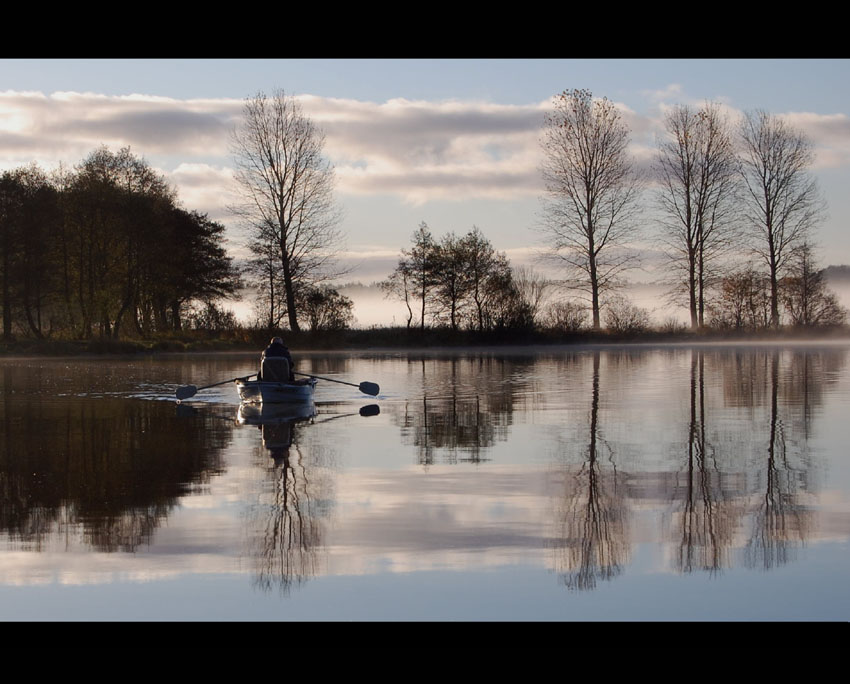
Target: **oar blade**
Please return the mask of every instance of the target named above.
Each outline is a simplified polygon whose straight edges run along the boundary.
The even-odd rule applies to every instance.
[[[182,401],[191,397],[195,395],[198,391],[196,386],[191,385],[179,387],[176,391],[176,395],[177,399]]]
[[[366,394],[373,396],[377,396],[380,390],[378,384],[370,382],[360,382],[359,387],[360,391]]]
[[[380,414],[380,407],[376,404],[372,404],[359,408],[359,414],[364,417],[376,416]]]

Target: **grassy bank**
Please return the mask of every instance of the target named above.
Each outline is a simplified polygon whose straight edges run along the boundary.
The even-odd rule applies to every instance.
[[[441,329],[411,330],[404,328],[380,328],[314,333],[310,332],[282,333],[287,345],[294,350],[336,350],[382,348],[421,348],[538,345],[567,345],[639,343],[643,344],[664,343],[774,342],[808,340],[834,340],[850,338],[850,327],[843,326],[813,331],[790,328],[752,332],[714,330],[694,331],[642,331],[629,333],[601,331],[585,331],[562,333],[549,330],[523,331],[497,331],[482,333]],[[95,339],[86,341],[27,338],[0,342],[0,356],[67,356],[117,354],[123,355],[169,353],[260,351],[267,345],[270,335],[264,330],[239,330],[213,335],[205,332],[193,331],[146,340],[134,339],[125,340]]]

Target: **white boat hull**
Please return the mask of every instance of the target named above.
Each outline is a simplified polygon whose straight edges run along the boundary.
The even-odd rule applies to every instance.
[[[310,378],[304,381],[297,381],[289,383],[235,380],[242,401],[248,403],[304,403],[312,401],[314,389],[316,382],[316,378]]]

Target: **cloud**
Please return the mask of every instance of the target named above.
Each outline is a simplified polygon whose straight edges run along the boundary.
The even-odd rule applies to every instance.
[[[479,101],[430,101],[401,99],[376,102],[314,96],[299,96],[305,111],[326,132],[326,152],[336,167],[340,196],[393,195],[415,206],[434,200],[514,200],[539,196],[543,190],[538,168],[543,156],[539,141],[548,101],[523,105],[505,105]],[[93,93],[60,92],[52,93],[0,91],[0,168],[10,168],[36,162],[49,169],[61,162],[73,166],[103,143],[113,149],[126,146],[164,172],[177,185],[184,202],[221,220],[227,216],[226,205],[232,202],[230,132],[242,113],[241,99],[204,99],[184,100],[147,95],[109,96]],[[846,114],[791,113],[782,115],[810,135],[817,146],[819,168],[850,165],[850,120]],[[641,168],[648,168],[665,110],[674,102],[699,103],[687,100],[680,84],[672,84],[663,89],[643,93],[655,103],[649,113],[640,113],[623,103],[615,103],[632,132],[632,151]],[[725,106],[732,120],[741,113]]]
[[[172,171],[164,173],[169,182],[177,188],[181,202],[188,208],[202,208],[212,220],[223,221],[230,217],[229,205],[235,204],[238,198],[237,189],[231,169],[202,163],[183,163]]]
[[[808,112],[791,112],[782,115],[784,120],[803,131],[810,138],[816,149],[816,155],[815,168],[833,168],[850,165],[850,116],[841,113],[825,115]]]
[[[683,89],[682,85],[677,83],[672,83],[661,89],[650,89],[641,91],[642,95],[651,101],[660,103],[668,101],[672,99],[681,100]]]
[[[237,100],[180,100],[145,95],[108,96],[91,93],[58,92],[48,95],[37,93],[7,91],[0,94],[0,139],[4,143],[0,149],[0,162],[5,166],[35,160],[51,165],[61,161],[74,164],[100,145],[115,147],[129,146],[143,156],[223,156],[227,154],[228,132],[241,112],[241,102]]]
[[[540,105],[510,106],[476,102],[430,102],[395,99],[381,104],[311,97],[303,99],[305,110],[326,132],[328,153],[336,162],[342,192],[353,194],[395,194],[416,205],[430,199],[466,199],[470,197],[511,198],[541,191],[538,175],[539,151],[537,142],[544,112]]]

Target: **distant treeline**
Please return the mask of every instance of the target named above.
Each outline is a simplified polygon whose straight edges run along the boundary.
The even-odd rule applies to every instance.
[[[832,265],[825,268],[822,272],[824,277],[828,280],[837,281],[850,280],[850,265]]]
[[[578,333],[594,328],[587,303],[564,294],[569,290],[569,283],[547,279],[529,267],[512,268],[505,255],[496,251],[477,227],[460,237],[451,232],[438,240],[433,237],[427,225],[423,222],[412,236],[412,247],[403,250],[394,273],[380,285],[386,294],[403,302],[407,312],[406,329],[442,328],[455,332],[465,330],[481,333],[499,331],[561,333]],[[706,288],[704,330],[751,332],[776,327],[771,325],[771,285],[769,277],[751,266],[721,274]],[[794,328],[835,327],[845,323],[847,313],[827,286],[826,271],[815,268],[810,246],[802,245],[779,282],[782,312],[787,326]],[[672,315],[658,325],[652,325],[649,311],[634,304],[624,293],[610,293],[605,302],[599,330],[619,335],[654,332],[671,333],[684,331],[685,325]],[[831,267],[832,277],[849,267]]]
[[[59,339],[143,337],[181,329],[193,303],[209,302],[235,294],[240,284],[238,274],[223,245],[224,226],[195,211],[182,208],[165,180],[126,148],[116,153],[101,147],[73,169],[47,174],[35,164],[0,174],[0,303],[3,340],[16,336]]]
[[[659,325],[650,323],[650,312],[633,304],[613,282],[605,284],[594,308],[575,296],[576,282],[548,280],[529,267],[513,267],[476,226],[463,236],[450,232],[437,239],[423,222],[403,249],[394,272],[379,285],[385,296],[403,302],[407,315],[401,337],[397,328],[377,326],[353,338],[343,334],[354,324],[354,302],[330,285],[312,281],[307,258],[290,257],[301,280],[293,280],[290,298],[279,280],[281,258],[272,250],[251,262],[243,274],[256,289],[254,322],[242,323],[223,304],[243,287],[242,274],[226,251],[223,225],[178,204],[175,191],[142,160],[125,148],[116,153],[101,147],[73,168],[48,174],[35,164],[0,174],[0,310],[2,314],[2,340],[96,341],[100,344],[131,340],[177,346],[216,339],[234,344],[261,344],[271,330],[292,333],[293,339],[315,346],[337,343],[417,343],[531,340],[584,339],[591,330],[595,336],[684,333],[686,326],[672,315]],[[772,273],[748,264],[702,271],[705,277],[684,279],[690,293],[691,331],[750,332],[778,328],[779,315],[785,327],[810,329],[843,326],[847,313],[826,285],[826,278],[850,277],[850,266],[816,268],[809,242],[803,240],[788,253],[782,270]],[[683,294],[681,278],[672,278],[671,297]]]

